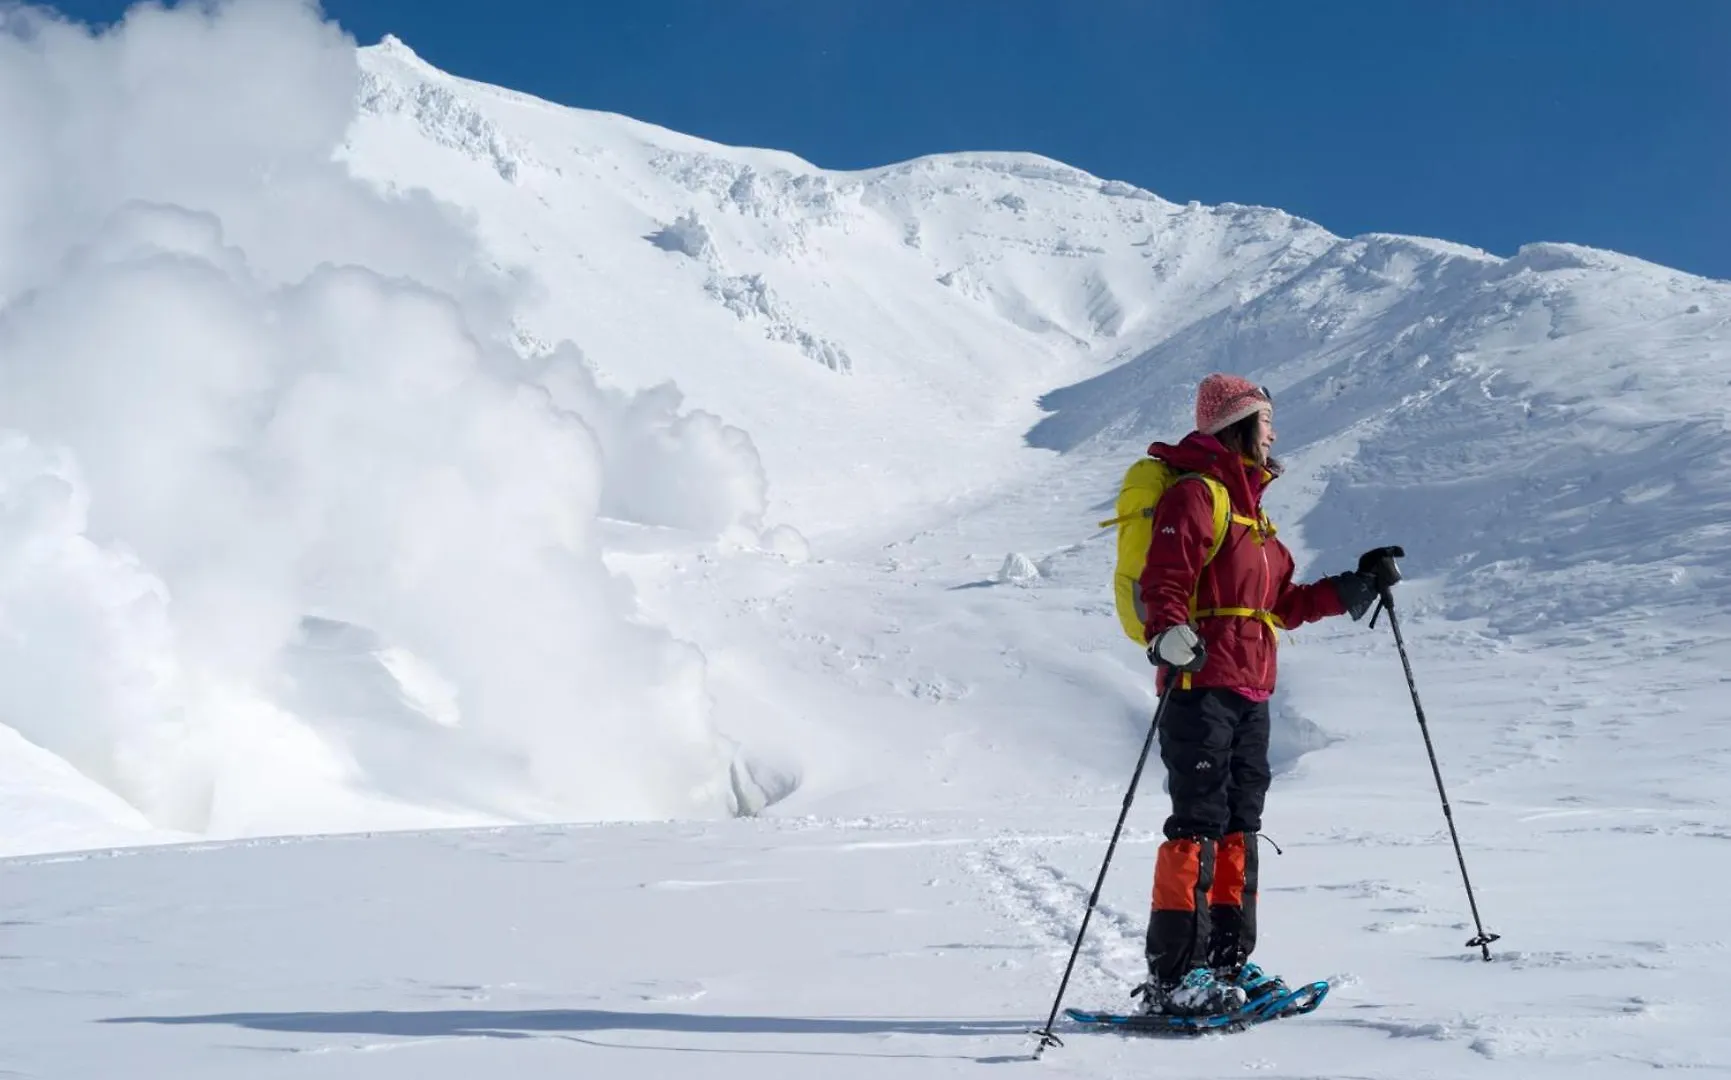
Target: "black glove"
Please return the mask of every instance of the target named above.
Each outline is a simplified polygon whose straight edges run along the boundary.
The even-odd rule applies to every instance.
[[[1206,664],[1206,647],[1193,628],[1186,624],[1177,624],[1156,634],[1146,651],[1150,662],[1158,666],[1164,665],[1182,672],[1199,672]]]
[[[1376,586],[1376,579],[1373,574],[1359,571],[1348,571],[1330,578],[1334,583],[1342,603],[1354,621],[1360,620],[1379,596]]]
[[[1373,549],[1364,553],[1359,560],[1357,573],[1368,577],[1375,592],[1380,596],[1401,580],[1401,575],[1395,560],[1404,557],[1404,550],[1399,546],[1386,546]]]

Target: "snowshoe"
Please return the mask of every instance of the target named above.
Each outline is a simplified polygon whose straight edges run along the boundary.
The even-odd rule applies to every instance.
[[[1270,975],[1253,962],[1247,961],[1236,969],[1215,969],[1216,979],[1242,989],[1249,1004],[1266,1003],[1272,996],[1289,994],[1291,989],[1280,976]]]
[[[1248,1002],[1247,993],[1240,987],[1217,979],[1212,971],[1206,968],[1195,968],[1174,984],[1164,984],[1153,980],[1138,987],[1132,994],[1143,998],[1139,1012],[1143,1015],[1201,1017],[1236,1012]]]
[[[1186,1014],[1165,1010],[1172,1002],[1172,995],[1151,984],[1145,984],[1133,993],[1145,999],[1141,1009],[1133,1013],[1110,1013],[1071,1008],[1063,1010],[1070,1019],[1086,1026],[1107,1027],[1128,1033],[1179,1036],[1234,1033],[1268,1021],[1307,1014],[1319,1007],[1331,987],[1323,980],[1301,984],[1295,989],[1276,989],[1269,984],[1276,981],[1257,970],[1257,975],[1248,976],[1241,970],[1234,980],[1251,981],[1260,975],[1263,981],[1257,983],[1261,993],[1255,998],[1244,998],[1244,987],[1217,980],[1210,971],[1206,981],[1192,974],[1185,978],[1197,985],[1211,984],[1231,993],[1241,1003],[1224,1011]]]

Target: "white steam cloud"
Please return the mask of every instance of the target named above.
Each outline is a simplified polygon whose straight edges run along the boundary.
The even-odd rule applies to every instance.
[[[218,835],[466,821],[714,815],[742,808],[736,748],[708,723],[701,654],[634,617],[631,591],[603,567],[595,535],[601,514],[723,536],[757,534],[766,499],[757,454],[744,434],[703,413],[684,413],[671,386],[631,396],[600,387],[573,346],[526,358],[511,347],[515,281],[491,271],[459,218],[422,196],[385,196],[351,177],[334,156],[354,115],[359,72],[352,40],[296,0],[234,0],[214,7],[139,8],[99,35],[39,8],[0,9],[0,370],[0,721],[125,798],[160,826]]]

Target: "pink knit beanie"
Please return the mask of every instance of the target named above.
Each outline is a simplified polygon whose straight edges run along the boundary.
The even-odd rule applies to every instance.
[[[1265,390],[1240,377],[1221,373],[1213,373],[1203,379],[1198,389],[1196,405],[1196,430],[1205,434],[1213,435],[1262,409],[1272,410],[1272,400]]]

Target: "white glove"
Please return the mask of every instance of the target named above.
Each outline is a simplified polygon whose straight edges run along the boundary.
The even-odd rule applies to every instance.
[[[1179,671],[1194,672],[1201,670],[1206,661],[1206,650],[1194,629],[1187,624],[1178,624],[1158,633],[1148,647],[1147,654],[1151,663],[1169,666]]]

